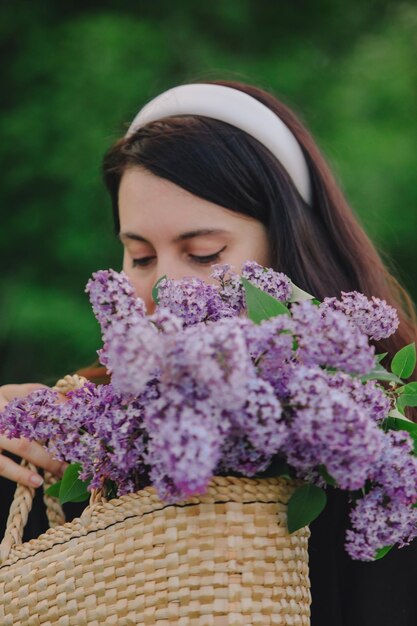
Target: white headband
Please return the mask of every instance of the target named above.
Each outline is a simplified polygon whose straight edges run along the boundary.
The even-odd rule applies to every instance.
[[[280,162],[285,168],[302,197],[307,203],[311,205],[311,193],[310,178],[307,165],[298,141],[289,129],[277,115],[266,106],[253,97],[237,89],[215,84],[202,84],[198,83],[178,86],[165,91],[145,105],[134,118],[125,136],[128,137],[137,131],[142,126],[165,117],[181,115],[199,115],[219,120],[241,129],[262,143]]]

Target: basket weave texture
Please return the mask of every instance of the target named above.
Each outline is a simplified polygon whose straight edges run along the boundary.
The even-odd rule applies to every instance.
[[[153,486],[106,502],[100,489],[92,492],[89,504],[80,517],[69,523],[59,524],[59,504],[48,518],[56,524],[37,538],[22,544],[23,529],[33,498],[33,490],[19,486],[9,516],[6,533],[0,548],[0,626],[96,626],[100,624],[119,626],[267,626],[272,625],[309,626],[311,597],[308,567],[308,545],[309,531],[306,527],[289,536],[287,528],[287,503],[297,484],[284,478],[245,478],[216,476],[211,481],[206,493],[175,504],[161,502]]]
[[[308,528],[289,536],[286,529],[286,503],[293,488],[284,478],[253,479],[216,476],[211,482],[207,494],[173,505],[163,505],[152,488],[87,507],[80,518],[49,530],[37,538],[12,549],[8,558],[0,567],[0,622],[2,626],[45,625],[74,626],[105,624],[121,625],[202,626],[308,625],[310,598],[307,558]]]

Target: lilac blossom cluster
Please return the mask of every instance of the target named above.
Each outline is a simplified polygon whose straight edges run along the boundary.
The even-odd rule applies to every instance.
[[[211,284],[196,278],[173,280],[165,278],[158,283],[158,305],[155,312],[147,316],[143,301],[136,297],[126,275],[111,270],[96,272],[86,287],[94,310],[102,329],[104,344],[99,357],[112,375],[112,384],[95,386],[90,383],[63,398],[49,389],[35,391],[29,396],[12,401],[0,416],[0,431],[10,437],[23,437],[40,442],[60,460],[82,464],[81,479],[91,479],[89,489],[101,487],[110,480],[116,484],[119,496],[153,484],[163,501],[176,502],[204,491],[214,474],[258,475],[278,459],[286,460],[295,476],[323,485],[323,468],[337,487],[350,492],[356,497],[345,547],[354,559],[373,559],[377,550],[389,544],[406,545],[416,534],[417,464],[408,435],[381,429],[393,406],[393,397],[376,380],[360,380],[374,369],[377,358],[368,338],[386,337],[398,327],[395,311],[384,302],[354,292],[326,300],[320,306],[310,301],[292,302],[292,285],[287,276],[249,261],[244,264],[241,274],[257,288],[289,306],[288,315],[284,313],[255,324],[246,313],[245,289],[239,276],[226,265],[214,266]]]
[[[103,365],[109,366],[107,352],[107,332],[111,329],[112,335],[118,334],[122,340],[129,328],[139,322],[146,314],[146,308],[142,299],[136,297],[133,287],[124,272],[118,272],[111,270],[100,270],[94,273],[86,286],[86,291],[89,296],[93,311],[101,327],[103,339],[103,347],[98,353]]]
[[[367,336],[360,331],[341,311],[318,307],[309,301],[305,301],[296,304],[292,309],[292,317],[296,325],[295,334],[297,338],[299,359],[306,365],[317,365],[335,368],[346,372],[366,375],[375,365],[375,348],[369,344]]]
[[[132,398],[129,403],[116,392],[111,384],[96,386],[88,381],[79,389],[69,392],[65,401],[55,392],[49,389],[36,390],[27,397],[13,399],[8,405],[1,421],[1,432],[9,437],[23,437],[41,443],[55,458],[71,463],[80,463],[82,467],[81,480],[91,479],[89,489],[102,487],[106,479],[117,482],[119,495],[134,491],[149,484],[148,471],[145,460],[146,444],[148,437],[143,425],[144,404],[152,397],[152,388],[140,398]]]
[[[369,299],[363,294],[356,291],[348,292],[341,291],[341,299],[331,298],[325,298],[323,302],[322,307],[330,310],[342,312],[359,330],[373,340],[377,341],[388,337],[396,331],[399,325],[398,315],[395,309],[382,300],[374,296]]]
[[[232,271],[230,266],[226,264],[214,266],[212,278],[220,284],[209,284],[196,277],[179,280],[163,278],[158,285],[158,304],[181,318],[186,326],[203,322],[216,321],[223,318],[239,316],[245,309],[245,300],[244,289],[239,275]],[[292,292],[291,281],[283,274],[262,266],[252,261],[248,261],[243,264],[241,275],[257,287],[280,301],[289,301]]]
[[[388,431],[383,438],[382,450],[369,474],[373,487],[364,497],[358,499],[350,515],[352,529],[347,531],[346,542],[346,549],[352,558],[372,561],[378,549],[387,546],[397,544],[401,547],[407,545],[417,537],[417,508],[413,505],[417,504],[417,458],[413,453],[414,442],[406,431]]]
[[[374,419],[370,418],[371,407],[365,412],[361,403],[357,401],[351,392],[350,379],[346,374],[346,386],[340,384],[342,375],[338,373],[336,385],[333,379],[333,375],[318,367],[301,366],[295,369],[289,384],[292,409],[290,432],[285,452],[289,464],[308,473],[323,465],[341,489],[353,491],[363,487],[382,451],[384,434]]]

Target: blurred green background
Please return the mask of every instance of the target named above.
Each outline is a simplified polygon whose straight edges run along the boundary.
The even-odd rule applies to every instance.
[[[163,90],[183,82],[225,77],[250,82],[271,90],[294,108],[312,131],[358,216],[416,300],[417,166],[417,6],[415,2],[316,0],[312,1],[216,0],[206,3],[187,0],[40,1],[14,0],[0,4],[0,43],[2,52],[0,161],[2,174],[0,236],[2,258],[0,292],[0,382],[54,381],[57,377],[93,362],[101,337],[83,288],[93,270],[120,266],[121,250],[113,234],[110,205],[101,182],[100,165],[105,149],[122,134],[128,122],[146,101]]]

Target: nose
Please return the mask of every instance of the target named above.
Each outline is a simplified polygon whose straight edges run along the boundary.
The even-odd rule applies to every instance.
[[[179,262],[175,259],[165,258],[167,259],[158,259],[155,269],[154,277],[156,282],[163,277],[166,277],[174,280],[178,280],[185,277],[187,274],[187,269]]]

